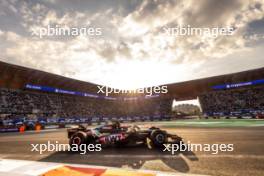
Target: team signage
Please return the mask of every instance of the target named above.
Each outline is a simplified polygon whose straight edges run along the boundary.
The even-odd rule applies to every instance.
[[[261,80],[257,80],[246,82],[242,82],[238,83],[230,84],[217,85],[212,87],[214,89],[227,89],[240,87],[253,85],[264,84],[264,79],[259,79]]]

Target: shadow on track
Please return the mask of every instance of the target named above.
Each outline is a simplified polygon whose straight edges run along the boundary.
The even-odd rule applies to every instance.
[[[186,152],[176,153],[172,155],[168,152],[164,152],[160,150],[156,149],[149,149],[144,145],[139,145],[139,146],[116,148],[112,147],[104,148],[99,152],[91,152],[84,154],[80,154],[76,152],[70,152],[66,151],[62,152],[57,152],[50,155],[44,158],[39,161],[52,162],[66,163],[77,164],[84,164],[101,166],[116,167],[127,167],[135,169],[140,169],[147,161],[152,161],[156,162],[151,168],[153,170],[160,170],[162,166],[161,165],[160,161],[164,163],[168,167],[176,171],[185,173],[189,171],[190,169],[185,159],[192,161],[197,161],[198,159],[193,152]],[[157,164],[157,159],[159,161]]]

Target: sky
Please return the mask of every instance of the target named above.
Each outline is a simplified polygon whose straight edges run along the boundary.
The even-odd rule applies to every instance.
[[[264,0],[183,0],[151,0],[91,0],[87,1],[73,0],[0,0],[0,60],[6,62],[53,73],[80,80],[122,89],[131,89],[177,82],[237,72],[257,68],[264,67]],[[233,35],[225,36],[219,36],[215,38],[205,35],[169,36],[164,33],[164,27],[189,26],[199,28],[232,27],[234,31]],[[48,26],[63,26],[80,28],[84,27],[101,28],[101,35],[55,36],[38,37],[32,32]]]

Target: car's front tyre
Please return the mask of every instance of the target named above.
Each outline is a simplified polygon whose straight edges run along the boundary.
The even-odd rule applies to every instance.
[[[151,141],[154,145],[154,146],[159,148],[163,146],[163,144],[165,144],[168,140],[167,133],[163,131],[159,130],[154,130],[153,132],[152,130],[150,137]]]

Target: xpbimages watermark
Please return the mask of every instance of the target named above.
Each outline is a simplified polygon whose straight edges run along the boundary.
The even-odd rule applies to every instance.
[[[31,151],[34,152],[39,152],[37,153],[42,154],[45,152],[52,152],[57,151],[55,152],[66,151],[78,152],[81,154],[85,154],[88,152],[100,152],[102,149],[101,144],[79,144],[81,145],[73,144],[72,145],[66,144],[62,144],[57,141],[56,141],[53,143],[49,141],[46,142],[48,143],[36,144],[31,144]]]
[[[180,143],[178,144],[164,144],[164,147],[163,152],[169,152],[173,155],[178,153],[179,152],[187,152],[185,151],[192,152],[198,152],[196,151],[205,152],[209,152],[214,155],[219,153],[220,152],[230,152],[234,151],[234,144],[202,144],[192,143],[189,141],[187,141],[187,143],[180,141]]]
[[[230,36],[234,34],[235,29],[232,27],[215,27],[211,28],[207,27],[192,27],[191,25],[188,25],[186,26],[167,27],[163,27],[161,30],[163,34],[171,37],[190,36],[203,36],[212,38],[216,38],[220,36]]]
[[[104,96],[109,96],[109,94],[117,94],[122,93],[124,94],[129,93],[142,94],[146,94],[146,96],[151,96],[155,94],[164,94],[168,93],[168,91],[167,86],[157,86],[142,88],[137,89],[133,90],[127,90],[117,89],[105,86],[97,86],[98,90],[97,92],[98,94],[101,93],[106,95]]]
[[[40,38],[56,36],[81,36],[79,35],[88,36],[101,36],[102,34],[102,28],[94,27],[90,26],[78,27],[71,27],[64,25],[58,25],[50,26],[52,25],[48,25],[46,26],[32,30],[31,33],[32,36],[36,36]]]

